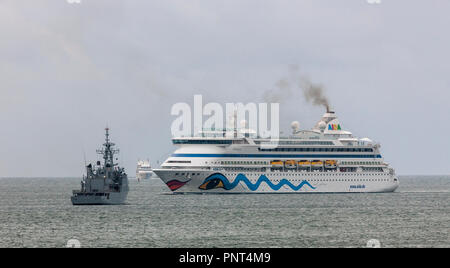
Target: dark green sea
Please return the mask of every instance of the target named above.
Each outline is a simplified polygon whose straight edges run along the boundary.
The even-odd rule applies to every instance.
[[[166,186],[158,179],[143,181],[130,180],[130,192],[126,206],[72,206],[70,201],[71,191],[80,187],[80,178],[0,178],[0,247],[65,247],[69,239],[78,239],[83,247],[366,247],[368,240],[377,239],[383,247],[450,247],[450,176],[400,176],[400,186],[395,193],[369,194],[305,194],[213,195],[172,195]]]

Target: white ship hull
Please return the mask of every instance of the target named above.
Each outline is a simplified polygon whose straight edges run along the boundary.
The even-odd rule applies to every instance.
[[[357,193],[380,192],[392,192],[396,190],[399,185],[398,180],[394,175],[387,173],[367,173],[327,172],[261,172],[244,173],[215,171],[183,170],[172,170],[160,169],[154,171],[168,186],[175,193],[214,193],[218,194],[227,193]]]
[[[72,204],[75,205],[118,205],[125,204],[125,203],[127,196],[127,192],[113,192],[109,193],[91,193],[87,194],[87,193],[82,194],[78,193],[71,197]]]
[[[139,180],[144,180],[149,179],[153,176],[153,172],[139,172],[136,174],[136,178]]]

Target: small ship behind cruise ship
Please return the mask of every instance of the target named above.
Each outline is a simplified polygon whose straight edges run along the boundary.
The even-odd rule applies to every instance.
[[[116,145],[109,140],[109,129],[106,128],[106,140],[103,146],[105,147],[97,151],[98,154],[103,155],[104,162],[102,166],[101,161],[97,161],[96,167],[91,164],[86,166],[87,173],[81,182],[81,190],[74,190],[71,199],[73,205],[113,205],[124,204],[128,194],[129,188],[127,175],[123,169],[114,163],[114,155],[120,151],[112,148]]]
[[[225,131],[207,132],[202,132],[200,137],[175,137],[171,140],[178,148],[159,168],[153,170],[167,185],[175,193],[336,193],[369,192],[393,192],[400,184],[393,168],[383,160],[380,151],[380,145],[367,138],[360,139],[353,137],[351,132],[344,130],[337,117],[333,111],[327,111],[312,130],[298,130],[298,123],[293,123],[293,134],[289,137],[279,138],[277,148],[262,146],[270,140],[241,134],[236,131],[233,137],[226,137]]]
[[[149,179],[153,176],[153,172],[149,160],[139,160],[137,164],[136,174],[136,178],[140,181],[141,180]]]

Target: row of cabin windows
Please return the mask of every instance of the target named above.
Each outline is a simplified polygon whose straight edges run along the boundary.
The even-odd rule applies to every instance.
[[[233,141],[231,140],[182,140],[176,139],[178,140],[173,140],[173,144],[232,144]]]
[[[184,163],[189,164],[192,162],[190,161],[175,160],[170,160],[166,162],[169,163]]]
[[[263,161],[217,161],[215,162],[211,162],[211,164],[231,165],[269,165],[269,162]],[[361,161],[344,161],[340,163],[343,165],[379,165],[383,163],[377,161],[376,162],[362,161]],[[169,161],[170,164],[173,161]]]
[[[255,141],[255,144],[262,144],[260,143],[269,144],[273,144],[290,145],[334,145],[334,143],[330,141],[279,141],[275,142],[267,141]]]
[[[344,182],[365,181],[369,182],[378,181],[388,181],[388,179],[339,179],[340,178],[334,179],[315,179],[313,178],[309,180],[312,181],[316,181],[320,182],[325,181],[335,181]],[[175,173],[175,176],[186,176],[190,174],[191,173]],[[291,174],[287,173],[282,175],[284,176],[289,177],[295,176],[295,174]],[[355,174],[361,176],[361,175],[365,176],[370,175],[379,175],[377,174]],[[258,176],[261,174],[245,174],[248,176]],[[198,177],[201,173],[193,173],[190,175],[194,176],[197,175]],[[294,179],[293,181],[303,181],[302,179],[298,180]],[[272,180],[275,182],[279,182],[281,180]],[[226,174],[229,175],[236,176],[236,174]],[[324,174],[327,175],[331,175],[335,176],[335,174]]]
[[[365,171],[371,171],[376,172],[378,171],[379,172],[384,170],[380,167],[363,167],[362,170]]]
[[[275,173],[282,176],[295,176],[300,173],[310,173],[313,175],[335,176],[340,174],[345,175],[359,175],[363,176],[370,175],[375,175],[367,172],[378,172],[377,175],[384,172],[382,168],[371,170],[365,170],[361,173],[357,173],[356,168],[346,168],[339,171],[335,170],[315,170],[291,171],[286,173],[281,171],[271,170],[271,172]],[[236,172],[260,172],[264,173],[267,172],[265,168],[224,168],[225,171]]]
[[[281,152],[373,152],[373,148],[276,148],[270,149],[262,148],[258,148],[259,151],[266,152],[274,152],[272,151]]]
[[[341,164],[342,165],[381,165],[382,163],[383,162],[375,161],[369,161],[371,162],[365,161],[344,161],[340,162]]]
[[[269,163],[265,161],[222,161],[218,162],[212,162],[213,164],[230,165],[264,165],[268,165]]]
[[[310,178],[312,179],[308,179],[308,181],[384,181],[388,181],[389,180],[384,178],[382,179],[363,178],[361,179],[356,178],[348,179],[344,179],[338,178],[334,179],[318,178]],[[381,174],[371,173],[367,174],[361,173],[363,174],[357,174],[355,173],[351,175],[358,176],[378,176]],[[277,174],[279,175],[287,177],[292,177],[297,175],[294,174],[284,173],[282,174]],[[262,174],[244,174],[247,176],[259,176]],[[331,176],[336,176],[336,173],[332,174],[328,174],[326,173],[322,175]],[[237,174],[225,174],[228,176],[237,176]],[[302,181],[305,179],[295,179],[292,181]],[[280,181],[280,179],[278,180],[271,180],[274,181]],[[345,174],[348,175],[350,174]]]
[[[175,176],[181,175],[182,176],[188,175],[191,173],[175,173]],[[193,176],[197,175],[198,176],[201,174],[199,173],[194,173],[190,174]]]
[[[389,179],[311,179],[307,181],[310,181],[315,182],[313,181],[320,182],[327,182],[331,181],[336,182],[374,182],[389,181]],[[300,182],[304,180],[302,179],[293,179],[295,180],[290,180],[293,181]],[[275,182],[279,182],[282,180],[272,180]]]

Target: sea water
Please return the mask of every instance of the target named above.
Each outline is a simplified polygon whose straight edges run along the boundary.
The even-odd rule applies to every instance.
[[[0,247],[65,247],[70,239],[76,239],[82,247],[310,247],[366,247],[369,241],[378,241],[381,247],[450,247],[450,176],[400,176],[400,186],[395,193],[343,194],[266,194],[248,195],[242,194],[220,195],[175,195],[158,179],[139,181],[130,179],[130,190],[126,205],[112,206],[73,206],[70,201],[71,190],[80,188],[80,178],[0,178]]]

